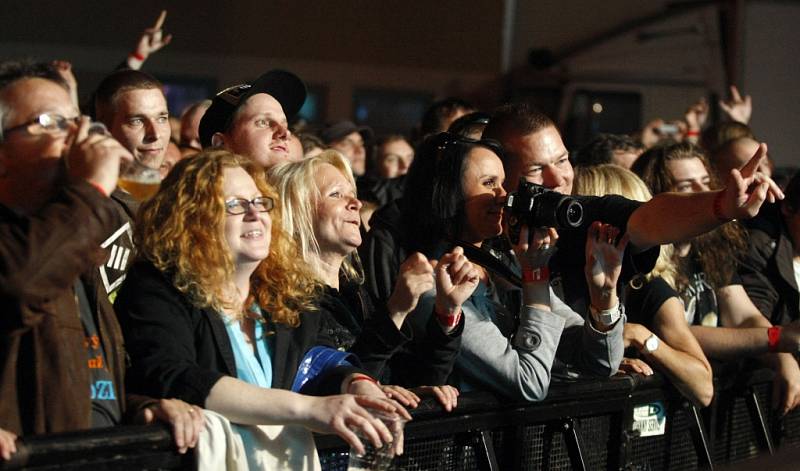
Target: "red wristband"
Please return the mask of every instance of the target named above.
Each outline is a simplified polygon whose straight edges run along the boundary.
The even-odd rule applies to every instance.
[[[781,326],[774,326],[767,329],[768,336],[768,344],[770,352],[778,352],[778,345],[780,340],[782,328]]]
[[[686,130],[685,136],[690,137],[696,137],[700,135],[700,132],[696,130],[688,130],[687,132]]]
[[[435,312],[437,319],[442,326],[450,328],[455,326],[459,323],[461,316],[461,308],[454,314],[448,315],[440,314],[437,312]]]
[[[105,197],[106,197],[110,196],[106,193],[105,189],[98,184],[87,180],[87,183],[94,187],[99,192]]]
[[[130,53],[130,57],[132,57],[136,59],[141,62],[145,61],[146,57],[143,55],[135,51],[134,51]]]
[[[540,268],[532,269],[522,269],[522,276],[523,282],[527,283],[531,283],[544,281],[548,281],[550,276],[550,272],[549,267],[545,266]]]
[[[378,381],[373,378],[368,376],[369,375],[361,374],[355,374],[353,377],[350,381],[347,387],[348,392],[353,383],[357,382],[358,381],[368,381],[374,384],[378,385]]]
[[[722,200],[724,196],[724,190],[719,192],[718,192],[714,199],[712,208],[713,214],[716,219],[721,222],[729,222],[735,218],[729,218],[723,215],[722,210]]]

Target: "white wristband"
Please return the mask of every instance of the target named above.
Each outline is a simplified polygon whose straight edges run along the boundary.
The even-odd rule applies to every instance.
[[[597,321],[604,326],[610,326],[617,322],[620,318],[624,308],[618,301],[617,304],[610,309],[600,310],[596,309],[593,305],[590,305],[590,312]]]

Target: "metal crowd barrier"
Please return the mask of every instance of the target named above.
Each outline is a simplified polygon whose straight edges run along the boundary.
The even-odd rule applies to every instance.
[[[772,373],[768,370],[754,370],[738,366],[727,368],[716,382],[715,399],[710,407],[699,410],[688,403],[658,374],[648,378],[637,375],[620,376],[603,381],[581,381],[552,384],[547,400],[537,403],[515,403],[487,393],[462,393],[457,410],[446,414],[432,399],[426,399],[412,413],[415,419],[406,426],[404,455],[396,459],[392,469],[408,471],[515,470],[620,470],[642,471],[711,469],[786,450],[800,449],[800,410],[780,419],[775,416],[770,407]],[[192,455],[179,455],[174,451],[168,429],[156,426],[127,426],[110,429],[23,438],[19,452],[12,461],[0,465],[0,469],[191,469],[194,465]],[[317,444],[323,469],[333,471],[347,469],[348,449],[337,436],[317,436]]]

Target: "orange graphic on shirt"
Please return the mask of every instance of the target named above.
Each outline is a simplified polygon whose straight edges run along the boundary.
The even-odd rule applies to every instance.
[[[85,337],[84,341],[84,345],[86,348],[99,349],[101,345],[98,335],[91,335],[93,336]]]
[[[102,355],[98,355],[94,358],[92,358],[88,360],[88,367],[91,369],[101,369],[104,367],[103,363],[103,359]]]

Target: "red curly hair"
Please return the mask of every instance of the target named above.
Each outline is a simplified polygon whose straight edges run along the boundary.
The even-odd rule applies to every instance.
[[[245,157],[217,149],[202,152],[190,158],[179,161],[162,183],[157,194],[142,205],[136,219],[134,239],[140,257],[147,259],[163,272],[171,276],[174,286],[186,295],[195,306],[217,310],[232,309],[243,317],[245,307],[255,302],[268,313],[272,321],[295,327],[299,324],[299,312],[313,310],[320,286],[302,259],[294,241],[286,235],[281,225],[282,211],[277,193],[266,181],[263,170]],[[272,220],[271,239],[269,254],[251,275],[250,292],[244,306],[237,306],[225,297],[225,288],[229,286],[234,272],[234,262],[223,233],[225,217],[225,198],[222,190],[224,169],[240,167],[251,176],[262,195],[272,198],[276,205],[270,214]]]

